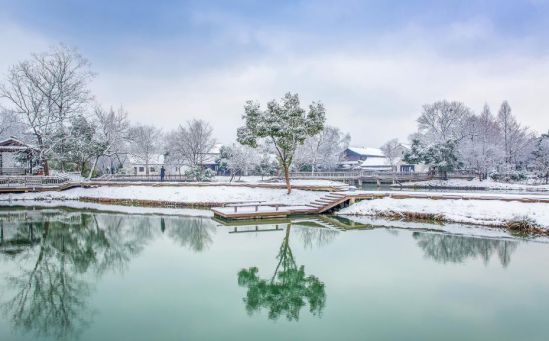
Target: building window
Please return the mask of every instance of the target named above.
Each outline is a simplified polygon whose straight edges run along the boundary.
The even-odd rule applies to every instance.
[[[139,167],[139,172],[144,172],[144,167]]]
[[[149,168],[150,172],[155,172],[155,168],[153,167],[151,167]]]

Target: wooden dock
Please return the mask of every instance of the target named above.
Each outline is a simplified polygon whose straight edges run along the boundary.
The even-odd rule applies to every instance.
[[[400,199],[419,199],[442,200],[481,200],[514,201],[529,203],[549,203],[549,195],[507,195],[487,194],[465,193],[439,193],[417,192],[395,192],[359,191],[357,192],[332,192],[305,205],[288,205],[268,203],[263,203],[240,205],[228,205],[224,207],[212,207],[213,217],[230,220],[253,219],[278,218],[286,218],[291,216],[304,215],[314,215],[331,212],[348,206],[358,201],[387,198]]]

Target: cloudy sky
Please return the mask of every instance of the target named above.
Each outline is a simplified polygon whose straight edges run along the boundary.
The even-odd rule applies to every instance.
[[[423,104],[443,98],[462,101],[478,112],[486,102],[495,114],[502,100],[508,100],[517,118],[539,132],[549,128],[549,0],[447,1],[342,1],[251,1],[112,1],[104,0],[8,1],[0,0],[0,72],[3,78],[9,65],[60,42],[76,47],[90,60],[97,75],[92,85],[97,101],[107,106],[125,105],[134,121],[157,125],[166,131],[191,118],[203,118],[213,125],[218,140],[224,143],[234,141],[236,128],[240,125],[244,102],[250,98],[264,103],[289,91],[299,93],[304,106],[315,99],[325,103],[329,123],[351,133],[355,145],[378,146],[394,136],[404,140],[416,127],[415,121]]]

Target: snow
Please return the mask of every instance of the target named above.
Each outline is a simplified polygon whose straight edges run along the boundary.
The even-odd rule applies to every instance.
[[[381,157],[385,156],[382,150],[378,148],[366,147],[348,147],[348,149],[355,153],[365,156]]]
[[[297,190],[293,190],[291,195],[287,195],[285,189],[256,188],[229,186],[106,186],[93,188],[75,188],[60,192],[54,191],[32,193],[6,194],[0,194],[0,201],[19,200],[77,200],[81,197],[146,200],[167,201],[191,203],[218,203],[237,202],[258,201],[271,202],[289,205],[307,204],[325,195],[328,192]]]
[[[2,202],[2,207],[18,207],[23,206],[27,207],[40,208],[44,207],[49,208],[63,208],[101,210],[99,211],[107,212],[133,214],[150,214],[171,215],[197,217],[212,217],[213,213],[208,209],[175,208],[150,207],[118,205],[93,203],[76,201],[62,201],[56,200],[50,201],[20,200],[18,201]]]
[[[526,203],[514,201],[484,200],[469,200],[453,199],[447,200],[382,198],[378,199],[362,201],[344,209],[338,212],[338,215],[360,215],[373,216],[386,214],[413,213],[431,214],[442,215],[445,221],[472,224],[491,226],[504,226],[506,222],[517,218],[528,217],[532,219],[541,227],[545,229],[549,229],[549,203]]]
[[[411,186],[424,187],[461,188],[479,188],[481,187],[493,190],[510,190],[529,191],[533,192],[540,191],[549,191],[549,185],[530,185],[511,183],[496,182],[490,179],[482,181],[475,179],[471,180],[459,179],[451,179],[447,180],[433,180],[418,182],[413,182],[402,184],[406,187]],[[395,187],[399,187],[399,185],[392,185]]]
[[[397,220],[368,216],[348,215],[344,217],[356,223],[377,227],[403,229],[422,231],[433,231],[450,233],[454,235],[458,235],[475,237],[494,238],[503,238],[516,239],[516,236],[512,235],[509,231],[503,229],[483,226],[478,226],[456,223],[432,223]],[[549,238],[544,236],[540,236],[538,237],[533,237],[531,238],[541,242],[549,242]]]

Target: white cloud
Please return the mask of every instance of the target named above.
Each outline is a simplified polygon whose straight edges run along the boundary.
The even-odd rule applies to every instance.
[[[133,120],[157,125],[167,130],[194,117],[211,121],[220,142],[231,142],[235,137],[236,128],[240,125],[244,102],[249,99],[259,100],[263,104],[270,99],[281,97],[286,91],[299,92],[304,106],[314,100],[321,100],[327,108],[329,123],[351,133],[354,144],[378,146],[394,136],[404,139],[416,128],[415,121],[423,104],[443,98],[463,101],[475,110],[480,110],[487,101],[495,113],[502,100],[508,100],[520,121],[542,132],[549,128],[549,103],[545,98],[549,81],[549,58],[521,55],[520,51],[480,58],[449,58],[438,53],[423,39],[412,40],[411,30],[385,36],[368,46],[355,46],[349,49],[326,46],[308,51],[290,49],[296,43],[283,33],[274,35],[271,42],[267,30],[256,34],[271,52],[255,59],[225,61],[223,50],[212,56],[217,62],[192,70],[177,64],[170,64],[186,49],[180,46],[158,50],[142,46],[127,50],[127,59],[117,64],[109,63],[109,50],[92,51],[94,55],[101,55],[102,60],[92,61],[98,74],[92,86],[98,100],[105,105],[126,105]],[[9,65],[29,56],[30,52],[44,50],[56,40],[4,23],[0,28],[0,39],[7,48],[0,56],[0,70],[5,71]],[[484,36],[492,35],[490,25],[474,20],[470,25],[453,27],[456,34],[474,39],[477,32],[484,32]],[[123,60],[118,49],[116,60]]]

